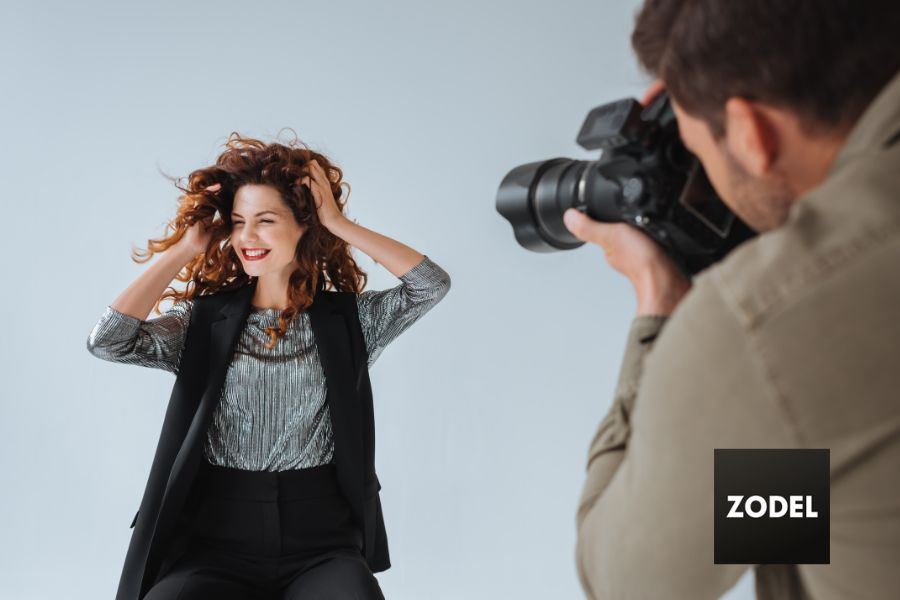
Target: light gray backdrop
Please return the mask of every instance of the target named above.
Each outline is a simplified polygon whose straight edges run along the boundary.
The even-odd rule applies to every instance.
[[[176,205],[177,191],[157,170],[180,176],[212,162],[231,130],[269,140],[286,125],[342,166],[351,185],[350,216],[425,253],[451,273],[453,286],[445,300],[387,349],[371,372],[375,399],[382,498],[394,567],[378,576],[388,599],[582,598],[574,566],[574,514],[589,440],[609,405],[627,329],[635,308],[632,290],[593,247],[550,254],[529,253],[515,244],[510,227],[494,210],[495,193],[502,178],[515,165],[556,156],[591,158],[573,140],[591,107],[627,95],[640,96],[648,81],[638,70],[628,42],[637,1],[567,2],[167,2],[163,3],[79,2],[4,3],[0,24],[4,276],[3,395],[0,446],[3,463],[0,503],[0,598],[112,598],[174,379],[170,373],[98,361],[85,350],[85,338],[104,309],[144,268],[129,260],[129,250],[161,234]],[[374,290],[394,286],[398,280],[362,253],[357,254]],[[752,598],[751,579],[744,577],[729,598]]]

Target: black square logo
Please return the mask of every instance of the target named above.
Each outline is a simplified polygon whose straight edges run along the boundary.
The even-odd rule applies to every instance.
[[[830,560],[830,455],[828,449],[715,449],[714,458],[714,563],[719,564],[828,564]]]

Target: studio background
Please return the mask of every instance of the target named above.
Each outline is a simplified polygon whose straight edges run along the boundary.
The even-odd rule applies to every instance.
[[[388,599],[583,598],[574,566],[575,508],[583,480],[587,445],[609,405],[635,304],[630,285],[607,266],[598,247],[540,255],[520,248],[494,206],[498,183],[513,166],[556,156],[595,159],[573,141],[590,108],[624,96],[640,96],[649,81],[638,69],[628,41],[638,1],[569,2],[326,2],[4,3],[0,20],[3,144],[2,152],[4,269],[3,418],[0,422],[3,488],[0,498],[0,576],[3,598],[113,598],[174,378],[167,372],[99,361],[85,350],[86,338],[106,306],[148,266],[131,262],[129,251],[160,235],[175,209],[178,190],[159,173],[181,176],[213,162],[231,130],[272,142],[283,126],[339,164],[352,187],[349,216],[430,256],[453,277],[449,296],[385,350],[371,372],[376,411],[378,468],[393,567],[377,576]],[[400,281],[359,251],[355,252],[373,290],[392,287]],[[752,579],[746,575],[727,598],[752,598]]]

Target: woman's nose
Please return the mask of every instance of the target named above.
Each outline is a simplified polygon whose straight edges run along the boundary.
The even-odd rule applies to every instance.
[[[255,230],[253,226],[245,226],[241,233],[241,240],[244,242],[249,243],[258,241],[258,236],[256,236]]]

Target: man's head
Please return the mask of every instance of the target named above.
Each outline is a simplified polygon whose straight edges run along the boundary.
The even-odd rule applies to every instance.
[[[646,0],[638,15],[631,41],[643,67],[664,82],[674,107],[683,141],[699,158],[718,193],[746,223],[761,232],[783,224],[793,201],[822,181],[848,133],[878,92],[900,68],[900,48],[894,38],[900,27],[900,4],[891,0]]]

